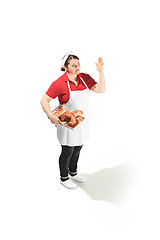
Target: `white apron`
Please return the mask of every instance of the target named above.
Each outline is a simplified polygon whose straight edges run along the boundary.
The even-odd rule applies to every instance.
[[[68,86],[70,95],[69,101],[65,104],[63,104],[63,108],[70,111],[77,110],[81,110],[83,111],[83,115],[85,118],[81,123],[76,126],[73,130],[68,128],[61,125],[57,125],[57,137],[61,145],[75,146],[79,146],[81,145],[89,139],[89,125],[88,120],[89,122],[88,115],[89,95],[90,91],[87,85],[81,77],[80,77],[82,81],[86,87],[87,88],[83,90],[71,91],[70,85],[68,80],[67,82]]]

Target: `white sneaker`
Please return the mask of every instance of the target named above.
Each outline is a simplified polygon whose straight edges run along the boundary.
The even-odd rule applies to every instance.
[[[76,181],[81,182],[85,182],[86,180],[84,177],[79,174],[78,174],[74,176],[71,176],[70,174],[70,178]]]
[[[74,183],[69,179],[65,181],[61,181],[60,179],[60,183],[67,188],[72,189],[78,188],[76,187],[78,186]]]

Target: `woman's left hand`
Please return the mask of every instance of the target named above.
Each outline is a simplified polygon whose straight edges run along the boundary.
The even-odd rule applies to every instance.
[[[100,72],[104,71],[103,70],[104,63],[101,57],[99,57],[98,60],[98,64],[96,63],[95,62],[97,70]]]

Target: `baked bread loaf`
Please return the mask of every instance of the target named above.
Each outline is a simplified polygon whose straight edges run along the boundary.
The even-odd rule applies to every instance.
[[[67,123],[65,123],[69,126],[74,127],[77,123],[77,119],[73,113],[69,111],[67,111],[63,113],[61,117],[61,121],[64,122],[62,121],[67,121]]]
[[[83,111],[81,110],[74,110],[76,111],[71,111],[71,114],[72,112],[75,116],[76,117],[80,115],[83,115]]]
[[[61,115],[67,110],[61,109],[57,109],[54,113],[53,111],[53,115],[59,117],[63,116]]]
[[[73,128],[77,125],[84,120],[84,117],[80,116],[83,115],[83,111],[81,110],[68,111],[62,108],[57,108],[53,111],[53,115],[58,117],[59,118],[61,122],[65,122],[64,124],[69,127]]]

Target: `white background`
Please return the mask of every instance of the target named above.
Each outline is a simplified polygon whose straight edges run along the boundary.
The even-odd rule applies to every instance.
[[[159,221],[160,209],[159,205],[160,159],[159,146],[160,140],[159,113],[160,93],[160,75],[159,71],[160,61],[159,12],[158,1],[127,0],[97,1],[76,1],[70,0],[64,1],[16,1],[9,1],[5,0],[0,3],[0,65],[1,69],[0,76],[1,129],[0,190],[0,215],[1,227],[0,236],[2,240],[15,239],[45,240],[58,239],[124,239],[159,239]],[[40,101],[43,95],[53,81],[63,74],[60,70],[62,56],[72,47],[80,58],[81,64],[81,71],[89,74],[98,82],[98,75],[95,64],[99,56],[103,57],[107,89],[105,94],[98,94],[91,92],[90,105],[90,122],[91,136],[90,141],[84,145],[79,162],[79,171],[89,178],[87,182],[76,190],[65,189],[59,182],[58,158],[61,150],[56,135],[56,129],[47,118],[40,105]]]

